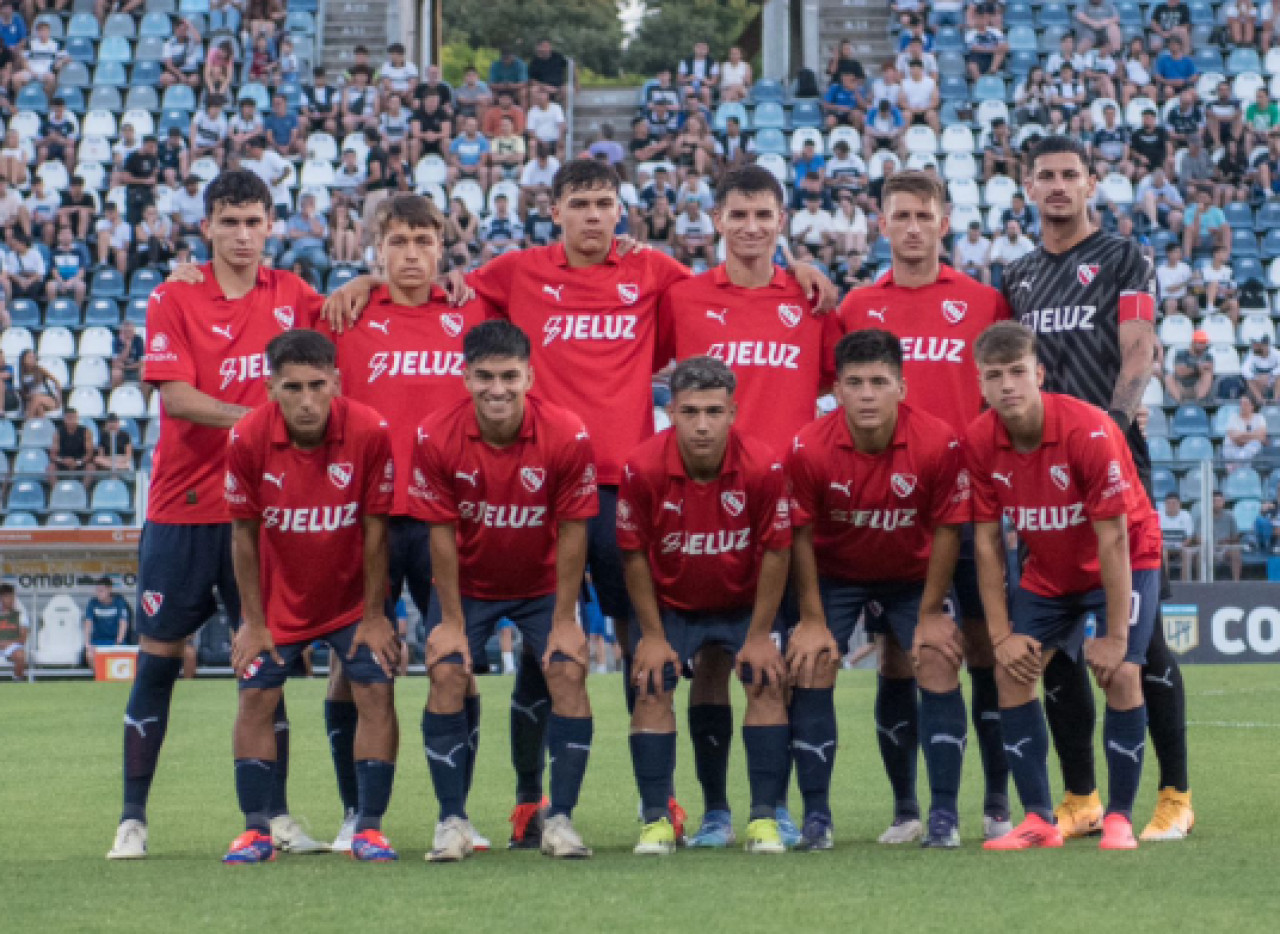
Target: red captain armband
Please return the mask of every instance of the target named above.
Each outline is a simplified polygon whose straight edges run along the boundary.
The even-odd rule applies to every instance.
[[[1154,322],[1155,312],[1155,304],[1154,297],[1150,292],[1128,291],[1121,291],[1118,301],[1118,321],[1121,323],[1135,320],[1139,321]]]

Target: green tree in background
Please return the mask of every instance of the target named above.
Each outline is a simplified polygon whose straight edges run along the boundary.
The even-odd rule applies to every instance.
[[[443,5],[444,41],[451,45],[462,43],[473,48],[513,48],[519,56],[527,60],[532,56],[535,45],[541,38],[549,38],[559,51],[597,74],[617,75],[621,62],[622,30],[614,0],[454,0]]]
[[[729,47],[736,44],[746,28],[759,13],[762,4],[757,0],[649,0],[648,13],[624,55],[623,62],[627,72],[650,77],[663,67],[675,69],[679,60],[691,56],[693,44],[698,41],[708,41],[713,59],[721,62],[726,58]]]

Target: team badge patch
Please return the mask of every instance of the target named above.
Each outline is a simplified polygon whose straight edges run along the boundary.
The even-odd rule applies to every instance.
[[[228,471],[225,475],[225,490],[229,493],[235,493],[238,487],[238,484],[234,474]]]
[[[352,480],[353,472],[353,464],[344,462],[329,465],[328,470],[328,475],[330,479],[338,489],[343,490],[347,488]]]
[[[721,500],[722,505],[727,512],[733,517],[739,516],[743,511],[745,507],[745,494],[739,491],[726,491],[722,493]]]
[[[891,488],[896,495],[901,498],[905,498],[911,495],[915,490],[917,483],[917,476],[910,474],[896,473],[891,476]]]
[[[967,313],[967,303],[963,301],[949,300],[944,300],[941,305],[942,313],[946,321],[953,325],[959,324],[965,317]]]
[[[783,324],[790,328],[794,328],[799,325],[803,317],[803,309],[799,306],[791,304],[780,304],[778,307],[778,315]]]
[[[1098,264],[1080,264],[1077,268],[1077,277],[1081,285],[1086,286],[1090,285],[1097,276],[1100,268]]]
[[[283,329],[288,330],[293,328],[295,321],[295,316],[294,309],[290,306],[282,306],[274,309],[274,317]]]
[[[148,590],[143,593],[141,602],[144,612],[149,616],[154,617],[159,611],[164,601],[164,596],[162,592]]]
[[[529,493],[537,493],[542,487],[545,480],[545,470],[541,468],[527,467],[523,467],[520,472],[521,483]]]
[[[1068,488],[1070,484],[1070,477],[1067,469],[1065,465],[1053,465],[1050,470],[1050,477],[1055,486],[1060,490],[1065,492]]]
[[[622,302],[627,305],[633,305],[638,301],[639,295],[639,288],[637,284],[633,283],[618,283],[617,288],[618,294]]]
[[[442,328],[449,337],[457,337],[461,333],[464,321],[463,315],[454,313],[448,313],[441,316],[440,321]]]

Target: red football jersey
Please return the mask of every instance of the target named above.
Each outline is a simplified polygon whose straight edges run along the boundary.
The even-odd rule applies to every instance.
[[[589,434],[577,414],[529,396],[518,440],[503,449],[496,448],[482,440],[472,401],[468,399],[425,419],[418,431],[409,496],[411,516],[429,523],[456,523],[459,558],[459,584],[462,595],[485,600],[525,599],[554,593],[556,586],[556,545],[559,521],[589,519],[598,513],[597,478]]]
[[[625,467],[617,505],[617,532],[620,549],[647,553],[658,601],[663,606],[692,613],[753,607],[763,552],[790,547],[790,512],[783,464],[763,442],[740,433],[732,429],[720,476],[713,482],[701,484],[687,476],[674,429],[668,429],[637,447]]]
[[[956,434],[963,435],[969,423],[982,411],[983,404],[977,381],[972,347],[981,333],[993,323],[1012,317],[1009,307],[1001,293],[944,264],[934,284],[911,289],[896,285],[891,270],[874,285],[851,291],[841,305],[839,315],[845,332],[869,328],[885,329],[902,339],[908,400],[915,408],[945,420]]]
[[[278,404],[265,404],[241,420],[230,434],[225,475],[225,499],[232,518],[260,519],[260,566],[263,606],[271,636],[281,645],[312,640],[361,619],[364,606],[363,517],[389,514],[392,506],[394,475],[390,436],[385,420],[373,409],[340,396],[333,401],[324,442],[311,451],[293,446]]]
[[[705,273],[673,285],[662,301],[660,320],[674,335],[663,342],[674,346],[676,360],[704,354],[725,361],[739,379],[735,395],[739,410],[734,426],[746,435],[762,440],[779,455],[784,455],[796,433],[815,419],[817,398],[831,388],[834,366],[834,348],[842,333],[837,315],[812,315],[804,291],[790,275],[778,267],[770,284],[757,290],[735,286],[722,265]]]
[[[150,297],[147,318],[147,353],[144,364],[144,380],[154,384],[183,381],[220,402],[255,408],[266,402],[268,369],[264,350],[271,339],[287,329],[313,327],[323,305],[323,298],[292,273],[262,267],[255,288],[238,300],[225,297],[209,263],[200,267],[205,279],[200,284],[164,283]],[[160,438],[154,453],[147,519],[170,524],[224,523],[229,521],[222,490],[227,431],[168,417],[162,405]]]
[[[828,414],[798,433],[787,461],[792,488],[794,526],[812,526],[819,573],[824,577],[853,582],[922,581],[926,578],[933,534],[937,526],[962,524],[971,520],[969,481],[963,465],[962,445],[948,426],[938,418],[902,404],[891,444],[877,455],[857,452],[843,409]]]
[[[688,269],[658,250],[645,250],[618,256],[615,245],[604,264],[578,268],[569,267],[563,245],[555,244],[506,254],[482,266],[470,279],[475,289],[496,311],[526,331],[532,343],[532,362],[535,373],[535,394],[578,414],[590,429],[601,484],[617,485],[625,459],[640,442],[654,433],[651,375],[671,360],[671,348],[659,348],[658,302],[671,285],[689,276]]]
[[[1127,516],[1131,565],[1134,570],[1157,569],[1162,561],[1159,519],[1141,484],[1128,447],[1114,422],[1102,410],[1069,396],[1044,393],[1045,414],[1042,443],[1033,451],[1021,454],[1014,449],[1008,433],[994,411],[988,411],[973,422],[967,432],[966,454],[972,482],[975,522],[997,522],[1005,516],[1029,549],[1020,580],[1029,591],[1048,598],[1085,592],[1102,587],[1093,520]]]
[[[423,418],[468,397],[463,380],[463,338],[469,329],[485,320],[485,305],[478,299],[458,308],[450,307],[442,289],[433,289],[429,303],[415,307],[394,304],[385,285],[375,289],[358,324],[337,335],[324,323],[318,329],[337,344],[343,394],[378,410],[389,423],[396,466],[395,515],[409,515],[408,490],[416,428]]]

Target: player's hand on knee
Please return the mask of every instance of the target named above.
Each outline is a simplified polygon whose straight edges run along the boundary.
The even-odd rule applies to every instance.
[[[922,614],[916,628],[911,654],[914,666],[918,668],[921,663],[920,657],[923,650],[928,649],[939,652],[948,663],[958,668],[963,660],[963,643],[961,630],[946,613]]]
[[[233,639],[231,660],[233,669],[237,678],[243,677],[246,670],[261,656],[265,654],[270,655],[277,665],[283,665],[283,661],[275,647],[270,633],[266,626],[246,623],[242,624],[236,632]]]
[[[547,647],[541,660],[544,670],[561,655],[587,669],[589,662],[588,642],[586,635],[576,620],[552,624],[547,643]]]
[[[1109,688],[1114,677],[1122,664],[1127,650],[1127,638],[1116,639],[1108,637],[1090,639],[1086,642],[1084,652],[1086,661],[1099,684],[1104,690]]]
[[[817,675],[827,668],[833,668],[839,662],[840,650],[825,623],[802,622],[793,631],[789,639],[786,659],[793,686],[807,689],[813,687]]]
[[[179,263],[173,269],[165,281],[189,284],[201,284],[204,280],[204,276],[198,264],[194,263]]]
[[[668,664],[678,674],[680,663],[679,656],[665,639],[660,637],[642,637],[637,645],[633,658],[632,665],[633,684],[641,694],[658,694],[667,693],[666,678]]]
[[[1002,667],[1018,682],[1023,684],[1034,683],[1041,675],[1041,655],[1038,641],[1026,635],[1011,634],[995,645],[996,662]]]
[[[769,634],[749,637],[737,654],[735,665],[740,680],[746,687],[748,694],[759,695],[769,688],[786,685],[788,678],[787,667],[780,651]]]
[[[367,646],[373,659],[390,679],[399,666],[401,647],[400,637],[391,623],[384,615],[363,619],[356,629],[347,659],[353,660],[361,645]]]
[[[464,627],[442,624],[435,627],[426,642],[425,662],[428,673],[438,664],[454,656],[461,656],[463,668],[469,675],[473,670],[468,637]]]
[[[450,306],[457,307],[463,305],[475,298],[475,291],[466,280],[464,271],[454,268],[440,278],[440,283],[446,294]]]

